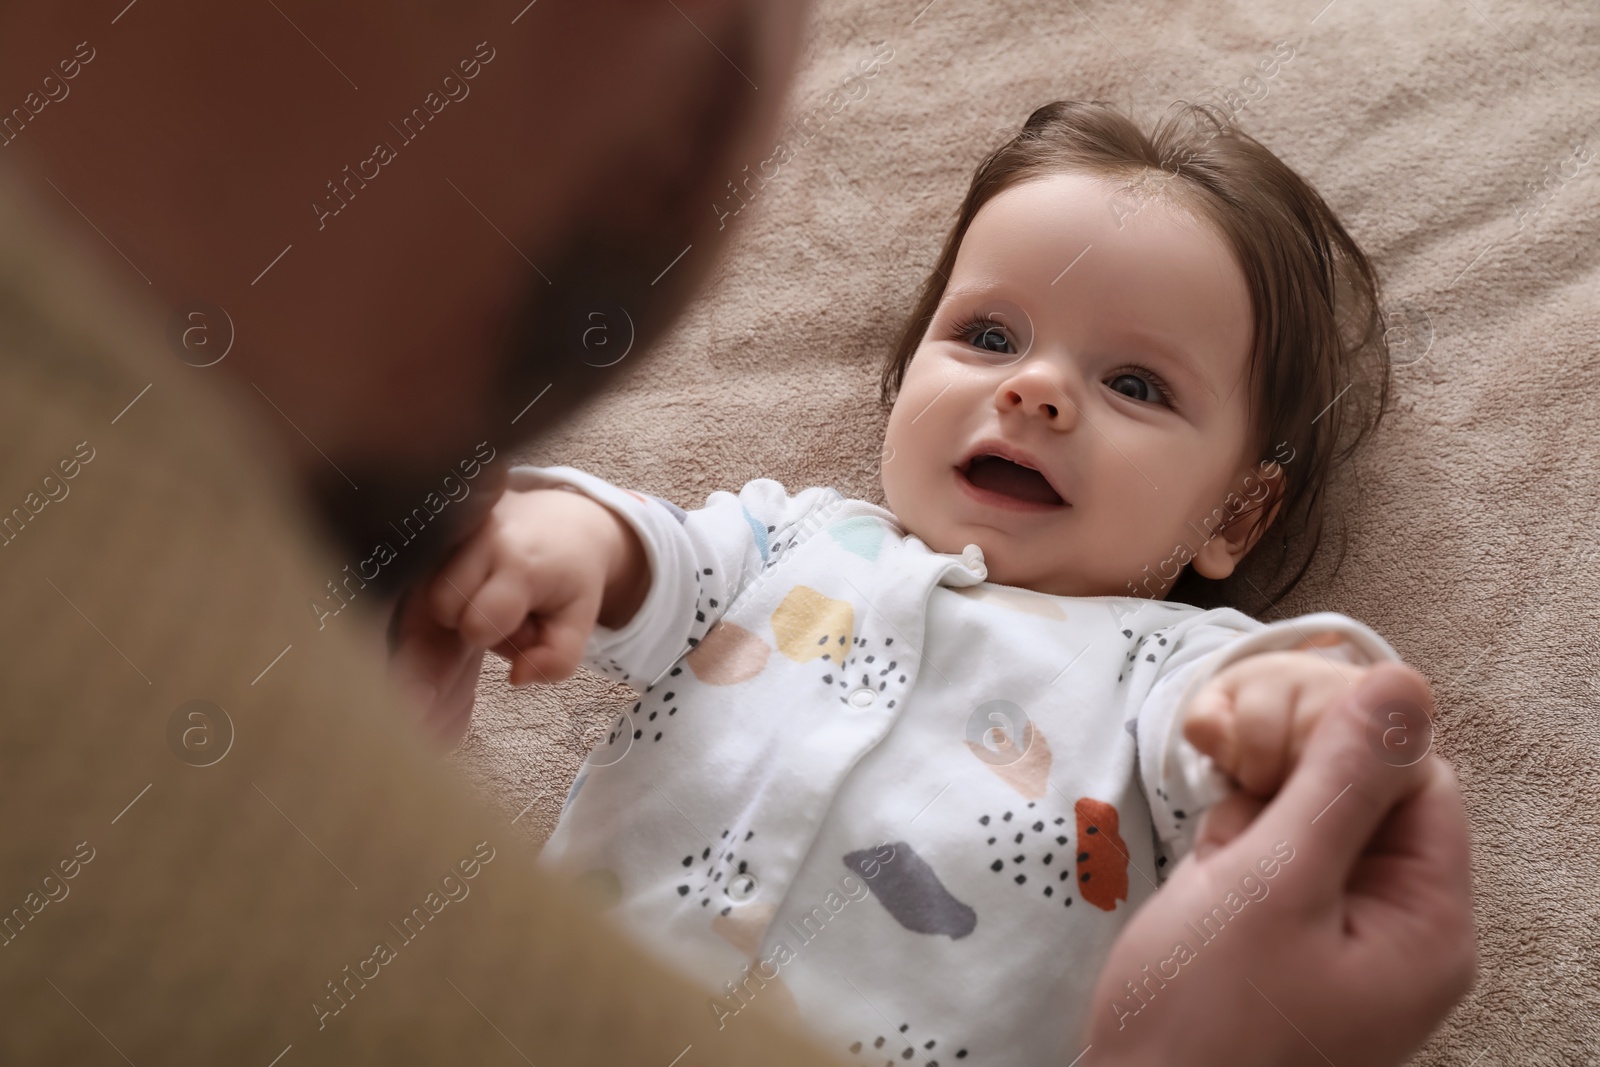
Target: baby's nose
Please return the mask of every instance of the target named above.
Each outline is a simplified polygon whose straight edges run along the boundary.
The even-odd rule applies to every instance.
[[[1061,428],[1068,428],[1076,413],[1076,405],[1059,384],[1049,381],[1046,375],[1034,373],[1014,379],[1001,388],[1001,408],[1015,410],[1027,415],[1036,415]]]

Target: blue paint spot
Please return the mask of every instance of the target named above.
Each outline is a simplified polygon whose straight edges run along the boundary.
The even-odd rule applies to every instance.
[[[769,547],[767,526],[750,513],[747,508],[742,508],[745,519],[752,529],[754,540],[763,562],[767,561],[769,553]]]
[[[844,548],[870,561],[875,561],[881,549],[886,533],[883,523],[875,518],[863,516],[849,519],[829,527],[827,532]]]

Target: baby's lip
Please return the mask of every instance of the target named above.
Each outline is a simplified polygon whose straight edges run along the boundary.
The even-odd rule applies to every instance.
[[[1066,505],[1071,503],[1056,477],[1052,476],[1042,463],[1027,450],[996,438],[986,438],[971,447],[957,466],[963,473],[969,468],[974,460],[982,456],[995,456],[1034,470],[1040,474]]]

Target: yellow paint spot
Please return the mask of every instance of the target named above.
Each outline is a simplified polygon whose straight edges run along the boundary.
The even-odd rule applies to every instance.
[[[796,662],[805,663],[819,658],[827,652],[836,664],[841,662],[848,647],[853,633],[854,607],[850,602],[832,599],[809,587],[795,586],[772,614],[770,621],[779,651]]]

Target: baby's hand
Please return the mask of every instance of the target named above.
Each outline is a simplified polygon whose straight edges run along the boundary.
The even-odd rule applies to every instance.
[[[1298,760],[1305,741],[1325,710],[1371,668],[1325,658],[1314,650],[1256,654],[1237,661],[1209,680],[1191,701],[1184,718],[1184,736],[1250,794],[1273,796]]]
[[[456,630],[468,645],[492,651],[511,662],[509,681],[514,685],[561,680],[574,673],[597,620],[616,628],[633,615],[648,588],[649,574],[642,547],[631,529],[609,508],[582,494],[558,489],[506,492],[485,523],[443,568],[427,592],[432,615],[440,625]]]

